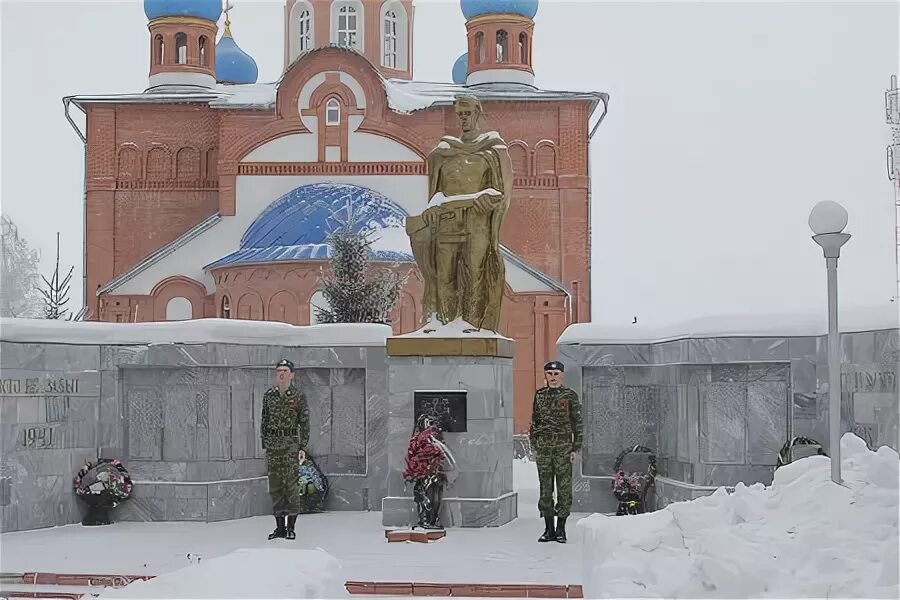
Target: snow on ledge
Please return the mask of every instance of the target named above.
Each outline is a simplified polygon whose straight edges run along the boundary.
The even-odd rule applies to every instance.
[[[622,344],[650,344],[681,339],[699,338],[752,337],[817,337],[827,334],[827,313],[818,316],[802,315],[725,315],[708,317],[659,327],[644,324],[626,325],[598,323],[579,323],[570,325],[557,340],[558,345]],[[895,304],[867,309],[853,309],[841,312],[839,316],[839,328],[843,333],[884,330],[896,330],[900,325],[900,314]]]
[[[84,345],[102,345],[183,344],[217,343],[298,347],[383,346],[393,333],[390,326],[378,324],[328,324],[308,326],[297,326],[275,322],[221,319],[200,319],[185,321],[138,323],[75,322],[37,319],[5,319],[0,319],[0,341],[24,343],[48,343]]]
[[[396,337],[407,338],[438,338],[442,339],[453,338],[503,339],[513,341],[498,333],[487,330],[477,329],[466,321],[459,318],[444,325],[433,317],[425,326],[413,332]]]

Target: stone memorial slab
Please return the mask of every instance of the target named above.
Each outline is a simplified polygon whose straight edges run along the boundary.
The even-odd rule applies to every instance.
[[[467,431],[467,394],[466,390],[446,391],[415,391],[413,400],[414,404],[414,419],[417,424],[424,414],[438,419],[444,431],[454,433],[463,433]]]

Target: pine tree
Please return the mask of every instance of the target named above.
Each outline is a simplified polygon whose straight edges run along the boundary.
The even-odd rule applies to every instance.
[[[399,275],[387,269],[375,270],[370,262],[370,247],[374,233],[362,230],[354,226],[356,222],[355,216],[351,213],[341,226],[329,235],[328,241],[332,249],[331,272],[324,280],[322,292],[329,307],[314,306],[318,323],[389,323],[390,315],[396,304],[403,281]]]
[[[39,290],[43,297],[44,303],[44,318],[58,320],[56,319],[66,318],[66,320],[71,320],[73,316],[65,306],[69,301],[68,295],[70,282],[74,271],[74,266],[70,268],[68,273],[61,281],[59,273],[59,233],[57,233],[57,248],[55,270],[50,280],[42,276],[46,289]]]

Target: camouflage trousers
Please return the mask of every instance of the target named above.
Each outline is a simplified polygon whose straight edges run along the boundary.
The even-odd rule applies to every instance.
[[[571,441],[556,443],[552,441],[548,443],[539,443],[535,445],[540,494],[538,508],[542,517],[555,515],[560,518],[567,518],[570,514],[572,502],[572,464],[570,463]],[[554,506],[554,486],[556,493],[556,505]]]
[[[268,478],[268,486],[273,506],[273,514],[277,517],[296,515],[300,513],[300,498],[298,449],[289,448],[287,449],[270,449],[266,451],[266,459]]]

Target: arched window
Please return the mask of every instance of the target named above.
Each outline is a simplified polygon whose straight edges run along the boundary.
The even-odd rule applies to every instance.
[[[503,63],[508,61],[508,33],[504,30],[498,30],[496,33],[496,63]]]
[[[351,47],[359,49],[358,16],[356,6],[345,5],[338,8],[337,39],[337,44],[340,46]]]
[[[309,305],[310,317],[309,322],[312,326],[320,322],[317,316],[317,309],[330,310],[331,306],[324,294],[320,289],[311,296]]]
[[[341,117],[340,104],[337,99],[333,98],[328,100],[326,104],[325,118],[327,126],[335,126],[340,124]]]
[[[485,56],[484,33],[482,32],[477,32],[475,38],[475,50],[476,64],[483,64],[485,61]]]
[[[231,319],[231,309],[230,300],[227,295],[223,295],[221,302],[221,318],[226,319]]]
[[[310,50],[312,46],[312,18],[309,10],[303,10],[300,14],[297,21],[298,39],[297,46],[300,53],[305,52]]]
[[[165,45],[163,36],[161,34],[157,34],[154,39],[154,64],[159,65],[164,64],[165,60]]]
[[[192,306],[190,300],[184,297],[174,297],[167,302],[166,309],[166,320],[173,321],[190,320],[192,317]]]
[[[528,53],[527,42],[527,35],[523,32],[519,34],[519,62],[522,64],[528,64],[528,58],[527,51]]]
[[[198,43],[198,50],[199,62],[201,66],[209,66],[208,62],[207,49],[207,44],[208,44],[206,36],[200,36]]]
[[[398,68],[398,20],[396,12],[393,9],[385,13],[383,24],[384,31],[383,38],[383,66],[390,68]]]
[[[181,32],[176,34],[175,38],[176,60],[176,64],[183,65],[187,64],[187,49],[187,35]]]

